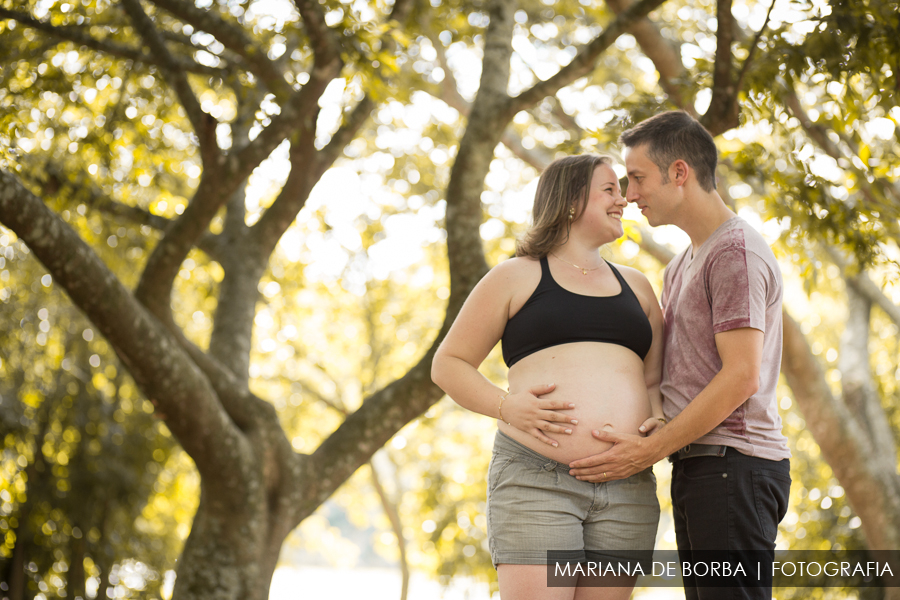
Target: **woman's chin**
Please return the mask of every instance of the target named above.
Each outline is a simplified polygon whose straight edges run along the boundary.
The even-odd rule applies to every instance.
[[[620,226],[617,231],[615,231],[608,236],[608,239],[606,239],[599,245],[603,245],[614,242],[624,236],[624,228]]]

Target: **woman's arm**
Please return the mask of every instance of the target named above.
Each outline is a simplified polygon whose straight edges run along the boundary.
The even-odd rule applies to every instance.
[[[660,306],[651,284],[643,274],[633,269],[628,269],[630,276],[629,280],[650,322],[652,330],[652,341],[651,346],[644,360],[644,378],[649,398],[651,410],[651,418],[644,422],[638,430],[645,434],[649,434],[663,425],[665,421],[662,409],[662,401],[660,389],[662,370],[664,326],[664,320]]]
[[[544,435],[544,431],[562,433],[571,432],[571,425],[561,427],[553,422],[574,423],[570,416],[551,410],[572,408],[570,404],[557,400],[544,399],[537,397],[553,390],[552,382],[527,391],[511,394],[492,383],[477,370],[485,358],[501,337],[506,325],[512,299],[527,277],[527,263],[514,259],[500,264],[489,272],[473,290],[437,351],[432,366],[432,380],[461,406],[477,413],[502,420],[555,447],[557,442]]]
[[[640,429],[643,433],[648,434],[662,426],[665,422],[662,406],[662,400],[660,388],[662,372],[664,325],[663,315],[655,295],[652,295],[652,288],[647,281],[647,286],[651,291],[650,313],[648,317],[652,326],[653,340],[650,349],[644,361],[644,377],[647,388],[651,409],[652,421],[645,423]]]

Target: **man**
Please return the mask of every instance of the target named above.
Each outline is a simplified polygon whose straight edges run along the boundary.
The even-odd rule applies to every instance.
[[[665,349],[662,381],[663,411],[669,423],[649,436],[593,431],[595,438],[616,444],[608,451],[570,464],[579,479],[598,482],[625,478],[668,456],[673,460],[672,497],[676,537],[681,562],[703,560],[710,556],[697,551],[773,551],[778,524],[786,512],[790,486],[789,453],[777,408],[776,390],[782,351],[782,279],[775,258],[763,238],[725,204],[714,188],[717,152],[712,136],[689,114],[673,110],[650,118],[622,134],[628,180],[626,199],[637,204],[652,226],[675,224],[689,235],[692,245],[670,262],[665,272],[662,300],[665,323]],[[771,598],[771,579],[758,588],[744,587],[748,579],[730,580],[728,589],[706,589],[694,576],[685,576],[687,598]]]

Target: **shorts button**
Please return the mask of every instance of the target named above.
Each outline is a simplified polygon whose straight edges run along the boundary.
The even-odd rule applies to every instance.
[[[723,473],[722,476],[723,478],[727,478],[728,474],[727,476],[727,473]]]

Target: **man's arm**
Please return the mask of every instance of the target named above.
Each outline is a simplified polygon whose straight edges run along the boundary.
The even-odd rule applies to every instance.
[[[752,328],[739,328],[716,334],[715,339],[717,350],[722,362],[722,369],[676,418],[651,437],[594,430],[592,434],[599,440],[616,444],[605,452],[570,463],[571,474],[582,480],[596,482],[623,479],[643,470],[709,432],[728,417],[758,389],[764,337],[763,331]]]

